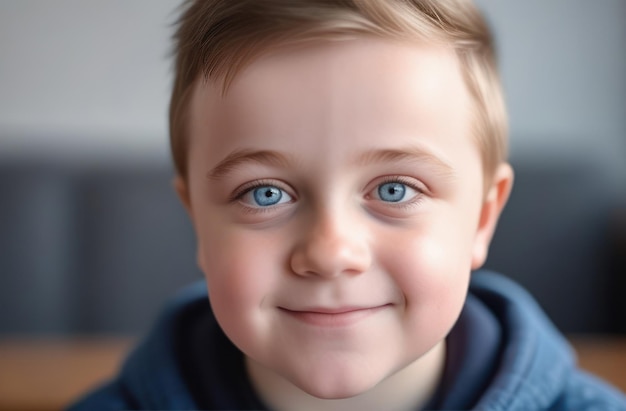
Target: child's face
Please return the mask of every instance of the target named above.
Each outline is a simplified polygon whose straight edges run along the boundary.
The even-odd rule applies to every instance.
[[[492,227],[483,203],[483,173],[480,154],[471,132],[473,119],[471,102],[454,52],[442,48],[370,39],[358,39],[307,47],[298,51],[280,52],[259,59],[238,75],[224,98],[219,85],[199,83],[190,102],[190,139],[188,184],[183,190],[198,238],[198,262],[205,275],[213,311],[226,334],[255,363],[278,374],[313,395],[334,399],[364,392],[442,343],[464,304],[471,269],[481,265]]]

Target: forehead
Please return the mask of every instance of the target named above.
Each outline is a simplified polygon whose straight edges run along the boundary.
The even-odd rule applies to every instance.
[[[445,140],[470,139],[471,110],[469,97],[455,52],[448,47],[369,38],[321,42],[300,48],[281,49],[261,56],[235,77],[225,96],[221,91],[221,85],[213,81],[200,81],[196,84],[190,103],[191,153],[204,144],[211,144],[212,157],[219,158],[241,145],[247,148],[283,149],[290,140],[300,144],[306,138],[318,147],[331,146],[339,140],[349,140],[357,145],[362,138],[371,143],[374,136],[382,145],[390,134]],[[455,149],[455,143],[440,145],[447,151]]]

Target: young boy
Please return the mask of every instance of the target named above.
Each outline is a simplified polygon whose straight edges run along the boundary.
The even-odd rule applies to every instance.
[[[498,275],[476,272],[485,261],[489,243],[513,182],[513,173],[506,161],[506,118],[490,35],[480,15],[468,1],[402,0],[200,0],[186,2],[176,36],[176,68],[170,115],[171,144],[177,172],[175,187],[195,227],[198,243],[197,258],[207,282],[186,291],[174,301],[151,334],[127,360],[118,378],[76,405],[75,410],[136,409],[405,410],[436,409],[533,410],[626,409],[624,395],[576,369],[571,349],[524,291]]]

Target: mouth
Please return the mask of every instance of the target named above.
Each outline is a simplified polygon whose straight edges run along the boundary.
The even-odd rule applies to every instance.
[[[354,324],[379,312],[389,307],[390,304],[370,307],[349,307],[351,306],[333,308],[321,307],[315,307],[300,309],[289,309],[282,307],[278,307],[281,311],[290,317],[300,322],[310,325],[321,327],[344,327]]]

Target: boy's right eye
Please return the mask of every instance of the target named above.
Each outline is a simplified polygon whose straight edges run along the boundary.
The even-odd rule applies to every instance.
[[[287,192],[276,186],[270,185],[259,185],[261,186],[252,187],[245,190],[239,197],[239,201],[248,206],[258,208],[274,206],[291,202],[293,199]]]

